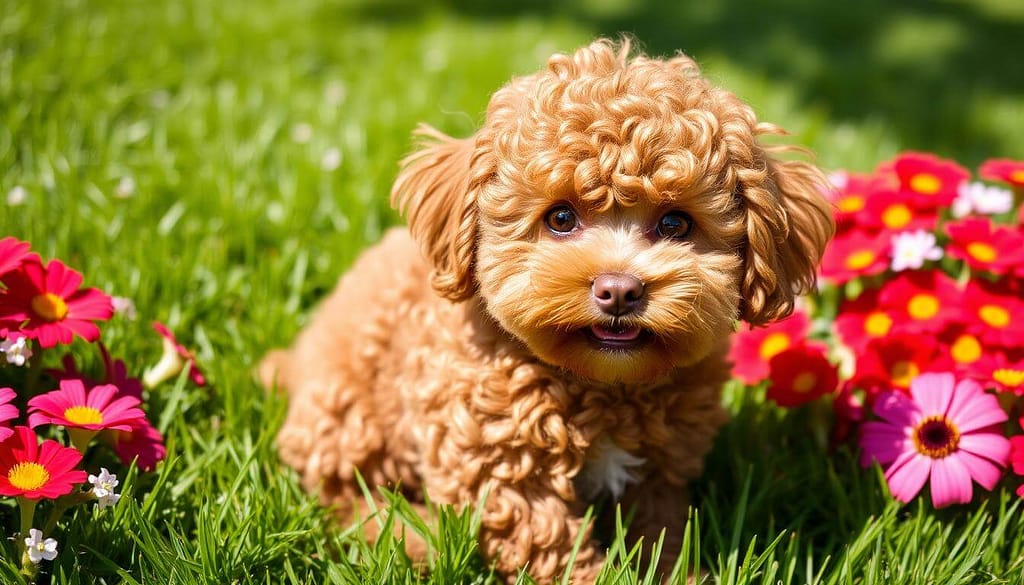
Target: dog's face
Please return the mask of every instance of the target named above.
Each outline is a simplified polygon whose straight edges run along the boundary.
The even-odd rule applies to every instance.
[[[795,295],[814,283],[814,268],[832,231],[831,216],[820,190],[818,171],[803,162],[773,160],[755,138],[775,128],[758,124],[751,110],[731,94],[708,86],[690,59],[628,59],[628,50],[601,40],[571,56],[555,55],[544,72],[514,81],[493,96],[484,127],[471,139],[457,140],[435,135],[438,141],[408,159],[393,194],[409,217],[410,227],[434,265],[434,287],[454,300],[479,294],[492,316],[542,360],[596,381],[633,383],[652,380],[704,358],[728,336],[738,316],[760,324],[790,313]]]

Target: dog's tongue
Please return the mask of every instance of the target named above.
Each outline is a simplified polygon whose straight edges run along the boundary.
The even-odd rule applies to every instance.
[[[609,327],[601,325],[592,325],[591,330],[592,334],[598,339],[604,341],[612,341],[625,342],[637,340],[641,332],[641,327]]]

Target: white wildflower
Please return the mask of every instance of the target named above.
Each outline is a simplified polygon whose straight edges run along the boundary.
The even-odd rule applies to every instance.
[[[324,96],[326,103],[330,106],[335,107],[339,106],[344,102],[346,95],[346,87],[341,81],[330,81],[327,85],[324,91]]]
[[[922,230],[902,232],[892,236],[892,260],[891,267],[893,271],[901,271],[909,268],[920,269],[926,260],[936,261],[943,257],[943,250],[936,245],[936,239],[935,234]]]
[[[52,538],[47,538],[43,541],[43,535],[41,531],[32,527],[29,531],[30,536],[24,539],[27,553],[31,562],[37,564],[43,560],[52,561],[57,555],[57,541]]]
[[[321,166],[322,170],[330,172],[335,170],[340,166],[342,159],[342,153],[337,147],[330,147],[325,152],[321,160]]]
[[[954,217],[961,218],[974,213],[985,215],[996,215],[1010,211],[1013,206],[1013,195],[1011,191],[1000,187],[987,185],[980,182],[965,182],[958,188],[958,195],[951,207],[951,212]]]
[[[292,141],[298,144],[305,144],[309,142],[313,135],[313,128],[310,124],[303,122],[293,124],[290,135]]]
[[[129,176],[127,176],[120,179],[120,180],[115,188],[115,197],[123,199],[129,198],[135,194],[136,184],[133,178]]]
[[[22,185],[16,185],[8,192],[6,201],[9,206],[19,206],[25,203],[28,197],[28,192]]]
[[[136,306],[132,300],[126,297],[114,296],[111,300],[113,307],[114,313],[124,316],[127,320],[135,320],[137,317],[137,311]]]
[[[7,363],[22,367],[26,365],[29,359],[33,356],[33,352],[27,338],[19,335],[18,337],[10,338],[0,341],[0,353],[4,354]]]
[[[121,496],[113,491],[118,486],[119,482],[116,475],[111,473],[105,468],[101,468],[101,472],[98,476],[93,474],[88,475],[88,481],[93,487],[91,491],[93,495],[97,498],[97,508],[102,509],[116,504]]]

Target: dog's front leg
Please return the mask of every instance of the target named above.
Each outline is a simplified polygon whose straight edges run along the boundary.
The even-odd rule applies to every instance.
[[[656,475],[627,488],[620,503],[625,514],[632,510],[632,519],[626,535],[631,546],[642,538],[643,544],[642,563],[647,564],[651,562],[650,553],[664,531],[664,535],[657,569],[664,583],[670,575],[681,550],[688,514],[689,498],[687,489],[677,483],[670,483],[663,477]]]

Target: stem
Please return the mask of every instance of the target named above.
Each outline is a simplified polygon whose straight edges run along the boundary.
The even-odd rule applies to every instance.
[[[71,444],[76,449],[84,456],[92,440],[98,432],[93,430],[68,427],[67,429]]]
[[[43,361],[41,353],[41,348],[37,340],[32,340],[32,357],[29,361],[25,385],[27,396],[34,396],[36,393],[36,389],[42,370]]]
[[[29,535],[32,525],[37,501],[22,497],[17,498],[20,510],[20,531],[17,543],[21,558],[21,563],[22,567],[21,572],[24,576],[32,577],[36,574],[37,568],[35,564],[30,560],[25,542],[25,538]]]

